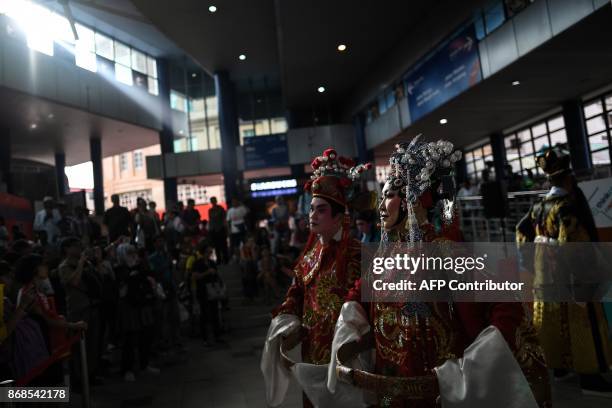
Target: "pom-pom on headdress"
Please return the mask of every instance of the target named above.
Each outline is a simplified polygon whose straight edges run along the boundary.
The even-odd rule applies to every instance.
[[[350,199],[355,181],[359,178],[364,171],[368,170],[372,167],[370,163],[357,165],[352,159],[340,156],[337,153],[332,147],[324,151],[322,155],[317,157],[312,161],[311,166],[314,171],[310,181],[305,184],[305,190],[311,191],[313,197],[322,197],[333,201],[345,207]]]

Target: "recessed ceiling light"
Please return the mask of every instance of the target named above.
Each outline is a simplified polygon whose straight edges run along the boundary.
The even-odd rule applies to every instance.
[[[179,130],[179,134],[183,135],[184,133],[184,131],[183,130]]]
[[[520,81],[518,80],[516,80],[512,82],[512,86],[516,86],[520,85]]]
[[[321,93],[325,92],[325,87],[321,86],[320,85],[317,89],[318,92]]]
[[[209,6],[208,10],[210,11],[208,12],[215,13],[217,11],[217,7],[213,5],[211,5],[212,6]]]
[[[242,61],[246,60],[246,55],[244,54],[240,54],[238,58],[240,58],[238,59]]]
[[[192,73],[191,77],[192,75],[192,79],[193,78],[197,77],[197,73]]]
[[[54,118],[54,114],[53,113],[49,113],[51,114],[48,114],[48,119],[53,119]]]
[[[445,118],[441,118],[443,119],[440,119],[439,123],[443,125],[447,124],[448,122],[449,121]]]
[[[36,123],[32,123],[30,126],[31,129],[35,129],[37,128],[37,124]]]
[[[339,44],[337,47],[338,51],[342,52],[346,50],[347,48],[348,47],[344,44]]]

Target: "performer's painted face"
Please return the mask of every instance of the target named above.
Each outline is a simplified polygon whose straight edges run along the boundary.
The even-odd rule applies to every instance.
[[[382,199],[378,208],[383,229],[387,231],[391,230],[399,225],[401,208],[401,199],[399,191],[392,188],[390,182],[386,182],[382,191]]]
[[[337,231],[339,227],[342,214],[332,215],[332,208],[328,201],[319,197],[314,197],[311,202],[310,214],[309,215],[311,232],[321,235],[333,236]]]

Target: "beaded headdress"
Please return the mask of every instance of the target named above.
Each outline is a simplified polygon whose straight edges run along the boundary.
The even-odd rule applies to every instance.
[[[403,142],[395,145],[396,150],[390,157],[391,170],[387,180],[391,185],[393,189],[401,191],[404,195],[402,203],[402,208],[407,211],[406,227],[409,235],[406,239],[410,242],[414,242],[420,239],[419,230],[414,213],[413,206],[422,195],[435,184],[439,182],[447,189],[455,189],[446,186],[453,183],[452,175],[454,164],[461,159],[462,155],[461,151],[455,150],[452,142],[441,140],[434,142],[422,142],[419,134],[410,142]],[[443,218],[446,222],[451,222],[454,215],[452,195],[454,195],[454,190],[452,193],[448,193],[444,199]],[[452,183],[445,183],[446,179]]]

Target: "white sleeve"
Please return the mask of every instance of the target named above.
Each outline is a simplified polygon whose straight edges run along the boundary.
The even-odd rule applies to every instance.
[[[280,353],[280,342],[282,337],[287,335],[300,327],[300,321],[297,316],[289,314],[281,314],[272,319],[266,338],[260,366],[264,379],[266,391],[266,399],[269,406],[274,407],[280,405],[284,399],[289,385],[290,377],[289,371],[282,365]]]
[[[491,407],[500,408],[534,408],[538,407],[529,385],[518,363],[499,330],[492,325],[483,330],[474,342],[466,349],[462,358],[448,360],[443,364],[435,369],[438,380],[442,405],[445,408]]]
[[[330,363],[328,369],[327,387],[333,394],[336,390],[337,381],[336,366],[336,358],[338,350],[341,346],[347,343],[359,340],[364,335],[370,331],[370,327],[365,310],[357,301],[350,301],[343,304],[336,326],[332,346]]]

